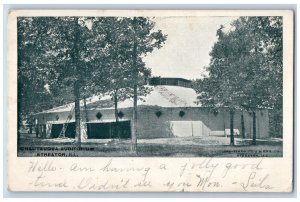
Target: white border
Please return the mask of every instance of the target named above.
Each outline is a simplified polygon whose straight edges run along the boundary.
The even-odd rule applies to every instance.
[[[152,197],[156,196],[165,197],[174,197],[178,196],[183,197],[229,197],[227,196],[236,197],[281,197],[278,199],[272,199],[272,201],[278,201],[282,197],[296,197],[295,193],[291,195],[281,194],[229,194],[221,194],[215,193],[214,195],[200,194],[189,194],[189,195],[177,193],[173,194],[161,194],[159,195],[155,194],[151,195],[147,194],[136,194],[132,195],[126,194],[111,194],[103,194],[97,195],[93,194],[92,196],[105,197],[119,196],[128,197],[138,197],[136,196],[145,197]],[[224,2],[225,1],[204,0],[198,3],[201,3],[206,4],[206,8],[220,9],[220,6],[224,8],[232,8],[241,7],[242,4],[251,4],[248,8],[258,8],[260,4],[272,3],[272,5],[264,5],[260,6],[266,8],[271,8],[279,4],[294,4],[297,6],[298,0],[274,0],[270,1],[262,0],[255,0],[235,1],[229,0],[225,2],[228,4],[223,4]],[[25,0],[21,1],[15,0],[3,0],[1,4],[22,4],[20,5],[15,5],[15,7],[42,7],[37,5],[28,5],[31,4],[44,4],[55,3],[60,4],[73,3],[73,4],[65,5],[63,6],[73,7],[74,9],[74,4],[81,4],[82,2],[78,0],[67,1],[65,0],[45,0],[41,1],[37,0],[34,1],[30,0]],[[26,193],[20,194],[22,193],[17,194],[7,193],[5,183],[3,187],[6,197],[29,197],[27,196],[36,197],[38,196],[43,197],[52,197],[57,196],[64,197],[68,196],[70,197],[74,196],[87,197],[92,194],[75,194],[77,193],[69,194],[58,193],[48,194]],[[137,3],[141,4],[141,1],[132,1],[128,0],[114,1],[113,0],[107,1],[94,1],[86,0],[84,2],[86,7],[88,3],[107,3],[111,5],[115,2],[118,2],[124,5],[116,5],[116,8],[121,8],[125,6],[130,7],[138,7],[135,5],[127,5],[130,3]],[[3,34],[6,29],[4,28],[5,22],[2,16],[5,15],[6,10],[1,7],[1,13],[4,13],[0,17],[1,28],[0,39],[0,44],[4,44],[3,41]],[[174,8],[175,3],[185,4],[181,7],[188,7],[187,3],[191,2],[192,4],[196,3],[195,1],[185,0],[182,1],[174,0],[172,5],[165,5],[164,8],[169,7]],[[162,3],[163,4],[170,3],[170,1],[162,0],[152,0],[150,1],[146,0],[142,2],[153,3],[157,5]],[[0,74],[0,80],[4,81],[4,86],[2,86],[0,91],[3,97],[6,90],[3,91],[3,87],[6,88],[3,72],[3,70]],[[1,111],[3,111],[5,104],[5,96],[4,101],[0,99],[1,104],[0,107]],[[3,121],[0,125],[1,129],[7,122],[3,119],[3,115],[1,112],[1,117]],[[296,8],[290,5],[279,6],[279,7],[290,8]],[[299,137],[294,145],[300,145]],[[212,6],[216,1],[223,5],[219,5]],[[234,200],[226,198],[221,201],[232,201]],[[295,125],[299,125],[300,123],[298,120],[295,120]],[[0,52],[0,53],[4,54],[3,49],[6,47],[4,45]],[[50,7],[58,8],[58,5],[50,5]],[[298,92],[298,87],[295,91],[295,99]],[[0,61],[3,63],[4,62],[3,57],[0,57]],[[254,199],[260,201],[266,200],[268,199]],[[1,141],[2,148],[5,148],[3,142]],[[101,7],[105,7],[105,5],[96,5]],[[298,113],[298,108],[296,113],[295,111],[295,117]],[[2,161],[5,167],[6,161]],[[295,21],[298,23],[294,26],[298,26],[299,21]],[[237,5],[229,5],[229,4],[235,3]],[[199,4],[198,5],[194,8],[199,8]],[[2,160],[6,160],[5,156]],[[295,84],[298,83],[296,79]],[[298,190],[297,186],[295,191]],[[27,2],[27,5],[23,4]],[[211,6],[207,6],[208,3]],[[7,5],[11,7],[13,5]],[[298,71],[296,76],[298,77]],[[216,198],[211,200],[217,200]],[[252,198],[247,200],[253,200]],[[297,16],[296,20],[299,18]],[[1,165],[1,170],[3,167]],[[295,88],[298,86],[297,84]],[[28,200],[32,201],[31,199]]]

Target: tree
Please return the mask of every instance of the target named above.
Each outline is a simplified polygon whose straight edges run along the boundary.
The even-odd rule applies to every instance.
[[[20,136],[19,131],[23,121],[26,121],[29,125],[31,132],[34,121],[32,118],[33,114],[46,109],[53,107],[54,102],[54,98],[49,91],[47,83],[46,74],[48,74],[50,80],[53,75],[53,71],[47,71],[40,66],[34,64],[39,63],[39,58],[40,52],[35,50],[40,50],[43,44],[42,37],[46,35],[46,31],[43,29],[39,29],[35,26],[37,22],[30,18],[23,18],[21,17],[17,19],[17,27],[18,31],[17,35],[18,49],[18,67],[17,71],[18,83],[18,95],[17,99],[18,111],[18,145]],[[46,23],[42,19],[39,23]],[[36,57],[32,57],[34,52]]]
[[[138,96],[144,96],[149,93],[151,89],[144,86],[152,71],[146,67],[142,59],[147,53],[152,51],[154,48],[159,46],[150,43],[151,41],[158,43],[162,43],[155,41],[160,35],[151,30],[153,27],[144,28],[137,31],[142,32],[154,32],[152,33],[138,33],[140,38],[138,40],[144,44],[140,46],[139,50],[140,52],[138,56],[133,53],[134,52],[132,48],[133,44],[133,31],[131,24],[130,18],[106,18],[112,22],[107,23],[108,27],[101,27],[105,30],[106,36],[106,40],[109,46],[105,59],[104,57],[105,62],[103,62],[104,68],[98,68],[93,74],[105,75],[107,79],[99,81],[95,81],[96,89],[102,89],[101,91],[111,96],[114,102],[116,123],[119,121],[118,114],[118,102],[134,97],[134,84],[136,84]],[[143,26],[150,26],[145,22]],[[152,49],[147,46],[153,46]],[[97,76],[92,78],[97,78]]]
[[[207,68],[209,75],[201,80],[196,81],[195,91],[199,94],[198,98],[202,105],[213,108],[226,108],[229,110],[230,118],[230,145],[234,145],[234,118],[235,110],[240,108],[239,102],[240,88],[236,85],[238,78],[236,74],[236,68],[240,65],[236,61],[236,57],[238,53],[235,46],[233,46],[233,40],[235,39],[223,32],[223,25],[217,30],[218,41],[214,45],[211,52],[210,51],[211,60],[210,64]]]
[[[241,65],[239,70],[241,77],[242,75],[244,85],[241,85],[242,89],[241,100],[241,106],[252,114],[253,118],[253,139],[252,144],[256,145],[256,110],[262,108],[273,108],[277,105],[282,102],[282,17],[241,17],[233,23],[235,28],[234,35],[238,40],[239,47],[240,46],[248,47],[245,52],[240,54],[241,61],[240,62]],[[282,111],[282,105],[276,107],[278,111]]]
[[[200,85],[196,90],[199,92],[204,91],[200,96],[204,103],[211,103],[215,106],[226,106],[232,109],[237,109],[246,110],[252,113],[253,119],[253,144],[256,145],[256,110],[264,107],[272,108],[282,102],[282,17],[241,17],[233,22],[231,31],[227,32],[222,32],[223,26],[216,32],[219,37],[211,52],[211,62],[208,68],[209,73],[209,77],[203,79],[199,81]]]
[[[132,138],[131,151],[136,152],[137,146],[137,110],[138,92],[139,86],[141,90],[145,82],[143,79],[149,75],[149,71],[146,67],[142,59],[144,57],[149,53],[151,53],[156,47],[157,49],[161,48],[166,39],[167,36],[162,34],[161,30],[155,31],[155,22],[149,18],[141,17],[134,17],[132,18],[123,18],[122,24],[123,22],[127,29],[125,32],[127,36],[130,56],[131,66],[132,66],[131,77],[133,80],[132,86],[133,92],[133,110],[132,133]]]
[[[31,17],[29,18],[22,18],[29,22],[24,24],[24,30],[19,31],[31,39],[21,42],[25,44],[29,43],[31,46],[26,45],[27,50],[32,47],[30,58],[35,60],[26,63],[24,57],[20,57],[20,63],[31,64],[29,65],[23,65],[26,71],[20,71],[21,76],[27,73],[36,72],[42,72],[39,78],[44,80],[43,84],[47,85],[46,91],[52,95],[56,95],[55,100],[61,102],[68,100],[70,96],[62,96],[66,90],[72,90],[72,98],[75,102],[76,138],[80,146],[81,141],[80,126],[81,119],[80,112],[80,99],[95,94],[100,94],[106,92],[112,93],[115,101],[117,111],[117,101],[128,95],[134,97],[134,109],[133,128],[136,129],[137,105],[138,94],[145,94],[149,92],[143,86],[145,83],[145,79],[151,75],[151,71],[146,67],[142,59],[156,48],[160,48],[166,39],[166,36],[162,34],[160,30],[154,31],[154,21],[144,17],[134,18],[100,17]],[[136,130],[133,130],[133,144],[132,149],[135,150],[136,146]],[[122,77],[126,76],[127,80]],[[34,69],[30,69],[33,65]]]
[[[113,23],[111,23],[110,27],[106,29],[107,39],[110,45],[110,49],[106,58],[106,70],[107,70],[105,74],[108,78],[105,84],[99,84],[104,86],[104,91],[111,96],[114,103],[115,111],[115,117],[117,123],[119,121],[118,112],[118,101],[122,101],[130,97],[130,86],[132,82],[133,78],[131,78],[131,73],[132,69],[131,64],[131,53],[128,44],[130,41],[127,35],[127,30],[128,28],[126,23],[125,25],[123,18],[116,18]]]
[[[96,63],[100,61],[107,51],[107,44],[105,41],[105,32],[101,29],[99,24],[104,24],[108,22],[104,18],[67,17],[36,17],[32,18],[23,18],[30,22],[34,31],[33,34],[29,34],[29,36],[33,35],[35,39],[31,39],[24,43],[31,43],[33,47],[30,57],[36,60],[30,62],[30,66],[36,67],[35,69],[25,68],[25,71],[20,72],[20,76],[28,72],[34,73],[38,70],[42,71],[43,75],[38,78],[44,79],[46,84],[49,86],[50,92],[61,92],[61,89],[71,89],[75,103],[76,136],[79,147],[81,141],[80,124],[81,120],[80,113],[80,103],[81,95],[80,91],[92,81],[88,79],[94,76],[93,73],[95,68],[99,68]],[[31,30],[27,29],[19,32],[22,33],[32,32]],[[20,57],[20,63],[24,62],[24,57]],[[95,24],[94,28],[90,27]]]

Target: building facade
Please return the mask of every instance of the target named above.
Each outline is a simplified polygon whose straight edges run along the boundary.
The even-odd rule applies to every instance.
[[[201,106],[197,99],[197,94],[190,86],[190,81],[179,78],[156,78],[150,82],[148,87],[152,88],[152,92],[138,101],[138,109],[137,136],[139,139],[148,138],[163,138],[186,137],[229,136],[230,122],[230,117],[229,110],[225,108],[221,108],[217,110]],[[87,110],[83,106],[83,101],[81,101],[81,128],[82,140],[95,139],[130,138],[131,134],[133,106],[133,101],[129,99],[118,103],[118,120],[116,123],[114,104],[112,100],[109,96],[104,96],[99,99],[99,97],[92,97],[87,100]],[[36,121],[38,129],[38,136],[45,138],[55,138],[63,136],[71,138],[75,138],[75,127],[74,104],[69,104],[36,114]],[[251,113],[237,110],[234,116],[234,132],[236,136],[242,136],[243,130],[246,138],[251,138],[253,134],[252,128],[253,126]],[[268,110],[262,109],[256,111],[256,127],[257,138],[267,138],[269,135],[269,123]]]

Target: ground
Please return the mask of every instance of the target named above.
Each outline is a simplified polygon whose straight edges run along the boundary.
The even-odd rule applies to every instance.
[[[247,139],[235,138],[235,145],[230,147],[229,143],[230,141],[228,137],[207,137],[201,138],[197,137],[177,138],[142,139],[138,140],[137,154],[130,152],[131,140],[127,139],[117,140],[119,139],[90,139],[85,142],[82,142],[79,150],[74,139],[46,139],[36,138],[34,134],[21,134],[19,147],[18,156],[75,156],[91,157],[95,156],[102,157],[132,156],[149,157],[155,156],[168,157],[282,157],[282,139],[257,139],[257,145],[251,145],[252,139]]]

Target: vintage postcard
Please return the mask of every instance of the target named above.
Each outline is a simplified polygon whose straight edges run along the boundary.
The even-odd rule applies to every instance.
[[[8,135],[8,190],[13,191],[62,191],[87,192],[291,192],[293,188],[293,75],[294,24],[293,12],[289,10],[206,10],[10,10],[8,26]]]

